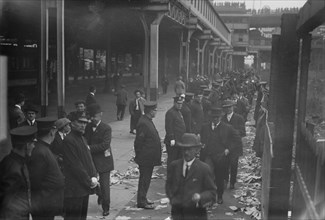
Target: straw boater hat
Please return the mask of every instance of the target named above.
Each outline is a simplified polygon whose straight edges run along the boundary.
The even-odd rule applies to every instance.
[[[222,107],[225,108],[230,107],[235,105],[235,102],[232,100],[225,100],[223,103]]]

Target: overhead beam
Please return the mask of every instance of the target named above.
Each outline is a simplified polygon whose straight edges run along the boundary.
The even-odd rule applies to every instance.
[[[302,8],[300,9],[298,19],[297,25],[296,29],[298,34],[301,35],[307,34],[317,27],[325,22],[325,0],[308,0]]]

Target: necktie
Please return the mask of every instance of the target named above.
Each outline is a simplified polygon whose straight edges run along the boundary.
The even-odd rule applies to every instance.
[[[187,177],[189,170],[189,166],[190,165],[186,164],[185,175],[185,179]]]

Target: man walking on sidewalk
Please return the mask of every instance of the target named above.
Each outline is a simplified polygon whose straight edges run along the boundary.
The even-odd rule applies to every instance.
[[[222,107],[225,113],[226,114],[222,117],[222,121],[227,124],[231,125],[237,132],[241,138],[245,136],[246,136],[245,125],[244,119],[243,119],[241,115],[234,113],[234,108],[235,102],[231,100],[225,100]],[[238,160],[239,156],[242,156],[243,152],[243,145],[241,140],[237,142],[238,146],[235,146],[228,156],[227,159],[225,178],[225,185],[226,187],[229,180],[229,171],[230,173],[230,189],[234,189],[236,181],[237,176],[238,164]]]
[[[145,115],[140,118],[137,126],[137,130],[136,137],[134,142],[135,156],[135,161],[139,166],[140,177],[139,178],[137,198],[137,207],[147,209],[154,209],[153,202],[149,201],[146,196],[150,185],[152,173],[155,166],[161,165],[161,144],[159,135],[157,130],[152,120],[156,116],[157,108],[157,102],[146,102],[144,105],[144,111]]]
[[[203,220],[207,219],[207,214],[206,207],[210,205],[215,201],[216,193],[216,188],[213,179],[213,175],[209,166],[195,157],[199,153],[202,146],[198,136],[194,134],[185,133],[182,137],[182,140],[176,146],[182,149],[183,158],[173,161],[167,169],[166,193],[172,207],[171,212],[173,220]]]
[[[87,125],[85,132],[85,136],[88,142],[90,150],[96,169],[99,174],[99,181],[101,190],[99,195],[102,200],[103,217],[109,215],[110,205],[110,173],[114,168],[113,157],[111,149],[111,136],[112,130],[110,126],[102,122],[102,112],[99,104],[95,103],[88,107],[88,112],[91,119],[91,123]]]
[[[167,162],[167,167],[173,161],[182,157],[180,148],[175,147],[176,142],[178,142],[181,140],[182,136],[186,131],[186,128],[184,120],[181,111],[182,106],[184,99],[180,96],[176,96],[178,97],[174,97],[174,103],[173,107],[169,109],[166,113],[165,118],[165,125],[166,135],[164,141],[166,145],[167,155],[168,155]]]
[[[223,114],[222,109],[217,107],[213,107],[210,111],[211,122],[203,125],[201,132],[201,140],[205,147],[202,151],[200,155],[200,159],[205,162],[209,165],[214,174],[215,181],[217,188],[217,192],[218,196],[217,203],[222,205],[223,201],[224,183],[224,178],[226,167],[226,158],[229,153],[232,149],[235,146],[233,142],[239,139],[237,132],[230,126],[221,121]]]
[[[129,111],[131,116],[130,123],[130,132],[131,134],[135,134],[136,126],[142,114],[143,116],[144,114],[144,103],[146,100],[142,97],[142,93],[141,91],[137,89],[134,93],[135,97],[134,99],[130,101],[129,107]]]
[[[117,120],[123,120],[128,99],[128,94],[125,88],[125,85],[121,85],[120,88],[121,86],[120,90],[115,93],[116,97],[117,115]]]

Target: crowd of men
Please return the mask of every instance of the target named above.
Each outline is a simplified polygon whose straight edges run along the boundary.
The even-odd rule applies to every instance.
[[[33,105],[27,105],[23,108],[25,100],[23,94],[17,97],[15,106],[10,112],[10,131],[12,143],[12,152],[3,159],[0,164],[1,173],[0,184],[0,219],[29,219],[30,213],[34,219],[53,219],[57,215],[62,215],[66,219],[86,219],[89,195],[98,194],[98,204],[102,204],[103,216],[109,215],[110,203],[110,173],[114,168],[113,156],[111,148],[112,128],[102,121],[103,112],[95,97],[96,88],[92,86],[85,100],[75,101],[76,110],[70,113],[66,117],[59,119],[49,117],[36,118],[38,111]],[[244,77],[236,73],[226,73],[211,81],[203,77],[191,78],[186,85],[179,76],[174,88],[175,94],[173,106],[165,113],[165,135],[164,142],[167,152],[167,169],[166,192],[171,204],[173,219],[207,219],[206,208],[215,202],[223,204],[223,192],[225,187],[235,188],[239,158],[244,151],[241,138],[245,136],[245,123],[250,108],[253,79],[249,74]],[[135,161],[139,166],[139,181],[137,199],[137,208],[154,209],[154,203],[146,198],[154,167],[161,165],[162,142],[152,119],[156,116],[157,102],[146,101],[141,90],[134,90],[135,98],[129,102],[130,119],[130,133],[135,135],[134,145]],[[122,121],[128,100],[124,84],[117,93],[117,119]]]

